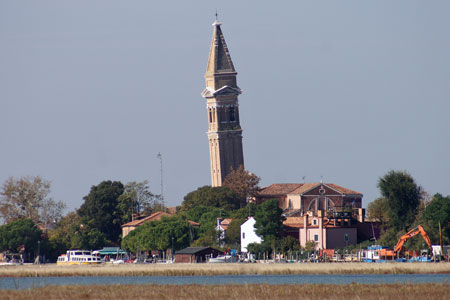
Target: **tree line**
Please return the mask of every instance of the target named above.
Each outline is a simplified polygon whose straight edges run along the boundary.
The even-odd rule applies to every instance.
[[[38,254],[45,255],[47,259],[55,260],[57,256],[69,249],[84,249],[93,250],[108,246],[118,246],[134,253],[153,250],[164,252],[169,249],[178,250],[188,246],[207,246],[240,249],[240,226],[250,216],[254,216],[256,233],[264,239],[261,244],[250,245],[249,249],[254,253],[272,251],[282,252],[299,250],[298,240],[288,236],[283,236],[283,216],[276,200],[269,200],[259,205],[249,204],[249,199],[257,195],[260,178],[241,167],[231,172],[222,187],[201,187],[187,194],[178,208],[176,215],[142,225],[129,233],[126,237],[122,238],[121,225],[132,220],[133,215],[148,215],[154,212],[164,210],[160,197],[150,192],[148,181],[124,183],[116,181],[104,181],[92,187],[85,197],[79,209],[63,215],[65,206],[63,202],[53,200],[50,196],[50,183],[40,177],[9,178],[3,183],[0,193],[0,216],[5,224],[0,227],[0,252],[22,253],[30,260]],[[390,171],[378,180],[381,197],[370,203],[368,207],[368,218],[381,224],[382,234],[379,244],[392,247],[400,236],[413,227],[420,224],[426,229],[433,243],[439,243],[438,223],[443,228],[443,242],[449,244],[450,197],[436,194],[430,198],[406,171]],[[232,218],[224,238],[216,229],[218,218]],[[412,239],[406,247],[422,247],[421,239]],[[192,226],[190,221],[197,222],[200,226]],[[315,245],[307,245],[313,249]]]
[[[133,216],[146,215],[166,209],[163,205],[160,196],[150,192],[148,181],[124,183],[107,180],[91,187],[80,208],[63,216],[64,203],[50,199],[50,183],[39,176],[35,177],[9,178],[3,185],[0,194],[0,216],[4,221],[5,225],[0,226],[0,252],[23,253],[28,260],[40,254],[51,260],[55,260],[58,255],[69,249],[84,249],[93,250],[108,246],[118,246],[133,252],[154,250],[165,251],[173,247],[177,250],[192,245],[223,246],[227,244],[238,245],[240,236],[240,223],[245,220],[249,209],[245,209],[248,197],[254,194],[259,180],[257,176],[241,168],[231,172],[228,179],[228,186],[213,188],[209,186],[201,187],[185,196],[181,206],[177,208],[178,213],[174,216],[140,226],[123,239],[121,225],[132,220]],[[232,217],[233,221],[226,241],[217,240],[215,228],[218,217]],[[200,227],[192,227],[188,220],[200,223]],[[242,184],[243,179],[248,185]]]

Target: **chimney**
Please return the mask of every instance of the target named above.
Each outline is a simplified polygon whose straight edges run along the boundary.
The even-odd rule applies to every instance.
[[[308,226],[308,214],[305,214],[304,217],[304,228],[306,229]]]
[[[362,223],[366,222],[365,221],[365,209],[361,208],[359,208],[358,211],[358,221]]]
[[[222,220],[222,218],[217,218],[217,226],[218,228],[221,224]]]

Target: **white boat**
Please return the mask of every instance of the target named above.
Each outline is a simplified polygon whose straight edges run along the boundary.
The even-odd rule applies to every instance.
[[[22,265],[22,263],[16,262],[0,262],[0,266],[15,266]]]
[[[68,250],[66,253],[59,256],[57,261],[57,265],[74,265],[97,264],[102,263],[102,261],[99,256],[92,255],[91,251],[85,250]]]
[[[237,262],[236,257],[234,257],[230,255],[225,255],[223,256],[218,256],[214,258],[209,258],[209,262],[212,263],[226,263]]]

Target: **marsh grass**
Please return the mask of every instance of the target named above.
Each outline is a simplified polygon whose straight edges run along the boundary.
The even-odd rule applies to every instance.
[[[39,265],[5,266],[0,266],[0,277],[38,277],[61,276],[197,276],[257,274],[260,275],[284,275],[307,274],[417,274],[450,273],[450,263],[380,263],[376,264],[364,263],[309,263],[287,264],[157,264],[89,265],[58,266],[54,264]]]
[[[372,285],[352,283],[348,285],[318,285],[314,284],[300,285],[217,285],[213,286],[191,285],[124,285],[102,286],[57,286],[38,288],[27,290],[3,290],[0,295],[0,299],[19,299],[23,300],[40,299],[159,299],[171,300],[176,299],[195,299],[199,300],[214,299],[281,299],[285,300],[294,299],[369,299],[432,299],[436,300],[447,299],[450,292],[450,284],[446,283],[412,284],[382,284]]]

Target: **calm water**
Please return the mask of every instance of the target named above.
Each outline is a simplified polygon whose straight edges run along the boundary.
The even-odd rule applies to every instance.
[[[396,275],[386,274],[379,274],[377,275],[234,275],[212,276],[151,276],[129,277],[125,276],[107,277],[38,277],[16,278],[0,278],[0,289],[27,289],[35,287],[54,285],[102,285],[125,284],[158,284],[162,285],[171,284],[183,285],[188,284],[210,285],[221,284],[223,285],[230,284],[321,284],[325,283],[332,284],[348,284],[353,282],[358,283],[372,284],[383,283],[401,283],[405,282],[420,283],[436,283],[449,282],[450,278],[450,274],[400,274]]]

